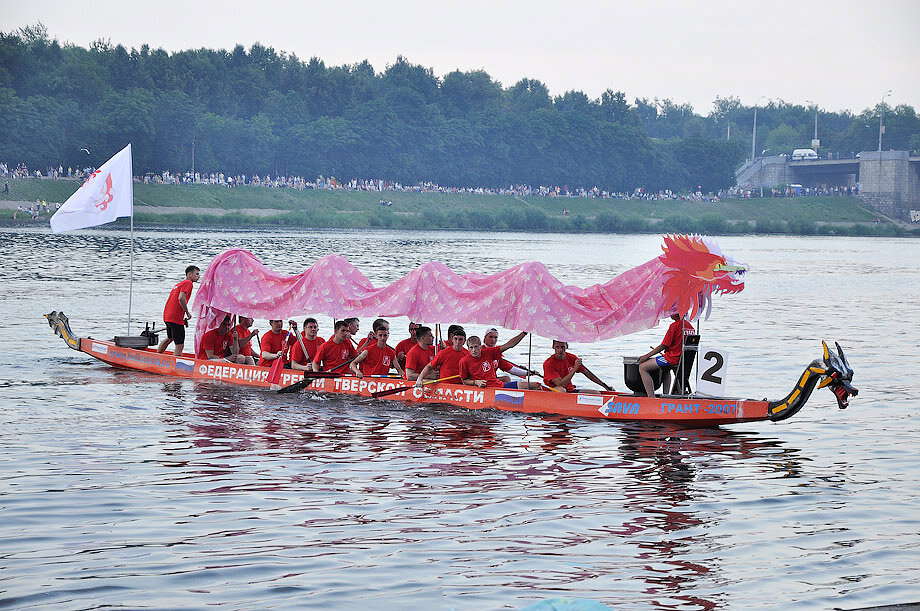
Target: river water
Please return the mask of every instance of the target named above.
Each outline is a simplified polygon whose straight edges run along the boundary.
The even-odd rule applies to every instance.
[[[724,250],[751,267],[743,294],[715,298],[712,317],[701,324],[704,343],[728,354],[728,393],[736,396],[781,398],[807,364],[820,355],[820,339],[837,340],[847,352],[860,393],[843,412],[827,390],[818,390],[800,414],[782,423],[757,423],[696,430],[326,397],[284,395],[114,370],[66,347],[50,330],[41,314],[62,308],[79,336],[109,337],[127,331],[129,233],[100,229],[53,236],[46,228],[0,228],[5,270],[0,385],[0,608],[151,608],[518,609],[553,598],[585,598],[619,609],[853,608],[920,601],[920,486],[917,468],[919,387],[915,366],[920,340],[920,241],[898,239],[787,237],[730,237],[718,239]],[[541,260],[566,283],[583,286],[605,280],[660,253],[659,236],[387,232],[249,232],[136,230],[132,313],[136,321],[158,321],[165,297],[190,262],[201,266],[228,247],[246,247],[278,272],[297,273],[328,252],[343,254],[379,286],[430,260],[442,260],[458,271],[492,272],[526,260]],[[570,346],[596,374],[622,388],[621,356],[640,354],[661,340],[665,323],[653,330],[599,344]],[[537,337],[532,347],[534,366],[550,353],[549,340]],[[406,320],[395,319],[394,341],[402,338]],[[331,319],[320,316],[321,334],[328,336]],[[520,346],[513,359],[527,360],[526,347]]]

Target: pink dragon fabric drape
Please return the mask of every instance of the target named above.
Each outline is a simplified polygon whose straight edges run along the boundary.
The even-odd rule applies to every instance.
[[[360,271],[339,255],[326,255],[300,274],[288,276],[270,270],[248,251],[233,248],[217,256],[208,266],[195,297],[200,332],[217,325],[213,322],[227,313],[267,319],[286,319],[293,316],[323,314],[335,317],[387,317],[404,316],[414,321],[487,324],[531,332],[544,337],[577,342],[594,342],[651,328],[663,317],[675,312],[697,318],[713,292],[734,293],[744,289],[739,276],[747,269],[727,259],[712,240],[696,236],[665,236],[663,254],[606,282],[583,288],[564,284],[539,262],[527,262],[491,275],[473,273],[459,275],[440,262],[427,262],[387,286],[375,287]]]

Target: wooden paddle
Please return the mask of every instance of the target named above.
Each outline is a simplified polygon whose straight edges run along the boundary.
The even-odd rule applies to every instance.
[[[399,386],[395,388],[385,390],[372,393],[372,397],[378,398],[392,394],[394,394],[416,387],[413,385],[409,386]],[[432,384],[460,377],[459,374],[429,381],[423,383],[422,386],[426,386]]]
[[[310,364],[311,360],[304,343],[302,335],[300,332],[296,332],[296,337],[303,352],[306,359],[306,364]]]

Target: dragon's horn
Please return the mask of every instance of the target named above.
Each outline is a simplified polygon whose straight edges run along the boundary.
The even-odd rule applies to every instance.
[[[835,345],[840,358],[843,363],[848,371],[852,371],[852,368],[849,363],[839,343],[835,342]]]
[[[808,371],[815,374],[820,375],[824,375],[827,373],[827,369],[826,369],[822,367],[816,366],[813,364],[808,367]]]
[[[828,359],[830,355],[829,353],[829,349],[825,341],[823,340],[822,339],[823,353],[823,357],[826,361]]]

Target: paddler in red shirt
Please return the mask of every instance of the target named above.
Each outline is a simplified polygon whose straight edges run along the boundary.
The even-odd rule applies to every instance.
[[[290,353],[292,370],[313,371],[311,364],[319,347],[326,341],[320,336],[318,336],[318,323],[315,318],[309,317],[304,320],[304,329],[299,339],[293,346]],[[306,348],[306,354],[304,354],[304,348]]]
[[[406,379],[409,380],[415,379],[425,366],[433,360],[436,352],[433,345],[434,337],[430,328],[426,326],[422,326],[416,331],[417,343],[407,354],[405,368]],[[430,379],[437,379],[435,373],[429,373]]]
[[[185,330],[188,320],[192,318],[188,306],[193,288],[193,284],[199,280],[200,270],[197,266],[191,265],[185,269],[186,277],[173,288],[164,307],[163,319],[166,326],[167,337],[160,342],[157,349],[157,353],[163,353],[170,343],[175,343],[174,353],[177,357],[182,355],[184,346]]]
[[[389,330],[389,323],[385,319],[379,318],[373,321],[372,326],[372,331],[368,333],[368,335],[357,343],[355,350],[356,354],[359,354],[366,346],[377,342],[376,331],[381,325],[386,325]],[[358,325],[358,321],[355,317],[356,325]],[[347,322],[353,319],[345,319]],[[352,337],[357,337],[353,333]],[[357,333],[357,326],[356,329],[355,333]]]
[[[289,360],[286,355],[287,349],[295,341],[293,335],[283,332],[283,320],[277,319],[269,320],[272,329],[261,337],[260,346],[261,351],[259,365],[270,367],[277,358],[283,358],[285,363],[285,368],[290,368],[289,364]],[[289,321],[290,326],[296,329],[296,321]]]
[[[246,359],[243,355],[239,354],[238,341],[231,331],[231,318],[228,314],[221,322],[219,326],[206,332],[202,338],[197,358],[209,360],[225,360],[232,363],[245,364]]]
[[[349,341],[354,349],[365,342],[357,345],[355,343],[360,326],[359,318],[355,317],[351,317],[343,319],[347,326]]]
[[[572,382],[573,375],[579,372],[595,383],[603,387],[608,391],[613,391],[614,389],[602,381],[583,364],[581,359],[570,353],[566,352],[569,344],[555,339],[552,344],[555,354],[544,361],[544,383],[548,386],[567,392],[577,392],[581,394],[598,394],[599,391],[576,388]]]
[[[505,381],[496,375],[497,367],[508,368],[512,367],[511,363],[500,358],[497,366],[494,362],[493,358],[484,354],[482,345],[478,336],[472,336],[466,341],[470,354],[460,361],[460,373],[463,384],[480,387],[508,388],[540,390],[543,386],[538,382],[529,382],[525,380],[513,381]]]
[[[395,348],[397,355],[397,360],[401,363],[399,364],[405,367],[406,357],[410,349],[417,344],[416,331],[422,326],[418,323],[410,322],[408,328],[410,336],[397,344]]]
[[[445,379],[444,381],[456,384],[460,384],[460,361],[471,353],[463,347],[467,338],[464,329],[458,325],[452,325],[450,329],[450,346],[439,351],[433,359],[423,367],[416,379],[415,386],[422,387],[425,379]]]
[[[233,328],[232,333],[233,337],[237,340],[239,349],[239,355],[245,357],[240,364],[254,365],[255,361],[252,352],[252,346],[251,342],[252,338],[258,334],[258,330],[250,330],[255,319],[249,317],[239,316],[237,325]]]
[[[498,330],[494,327],[489,329],[485,332],[481,348],[482,354],[486,357],[492,358],[495,370],[502,369],[522,378],[526,377],[529,373],[530,375],[539,376],[537,372],[519,367],[505,360],[506,366],[500,367],[500,363],[503,359],[503,353],[508,350],[518,345],[523,338],[527,335],[527,332],[521,332],[510,340],[501,345],[497,345],[498,337]],[[511,382],[510,376],[496,374],[498,378],[506,382]]]
[[[387,345],[387,340],[389,336],[389,323],[383,319],[378,319],[374,321],[375,331],[375,341],[367,343],[350,364],[350,368],[355,377],[362,378],[367,375],[383,376],[389,374],[391,367],[395,367],[399,375],[403,377],[404,373],[397,360],[395,350]]]
[[[341,371],[346,363],[354,356],[354,349],[350,340],[347,323],[341,320],[335,322],[333,336],[319,347],[311,364],[314,372],[337,370]]]

